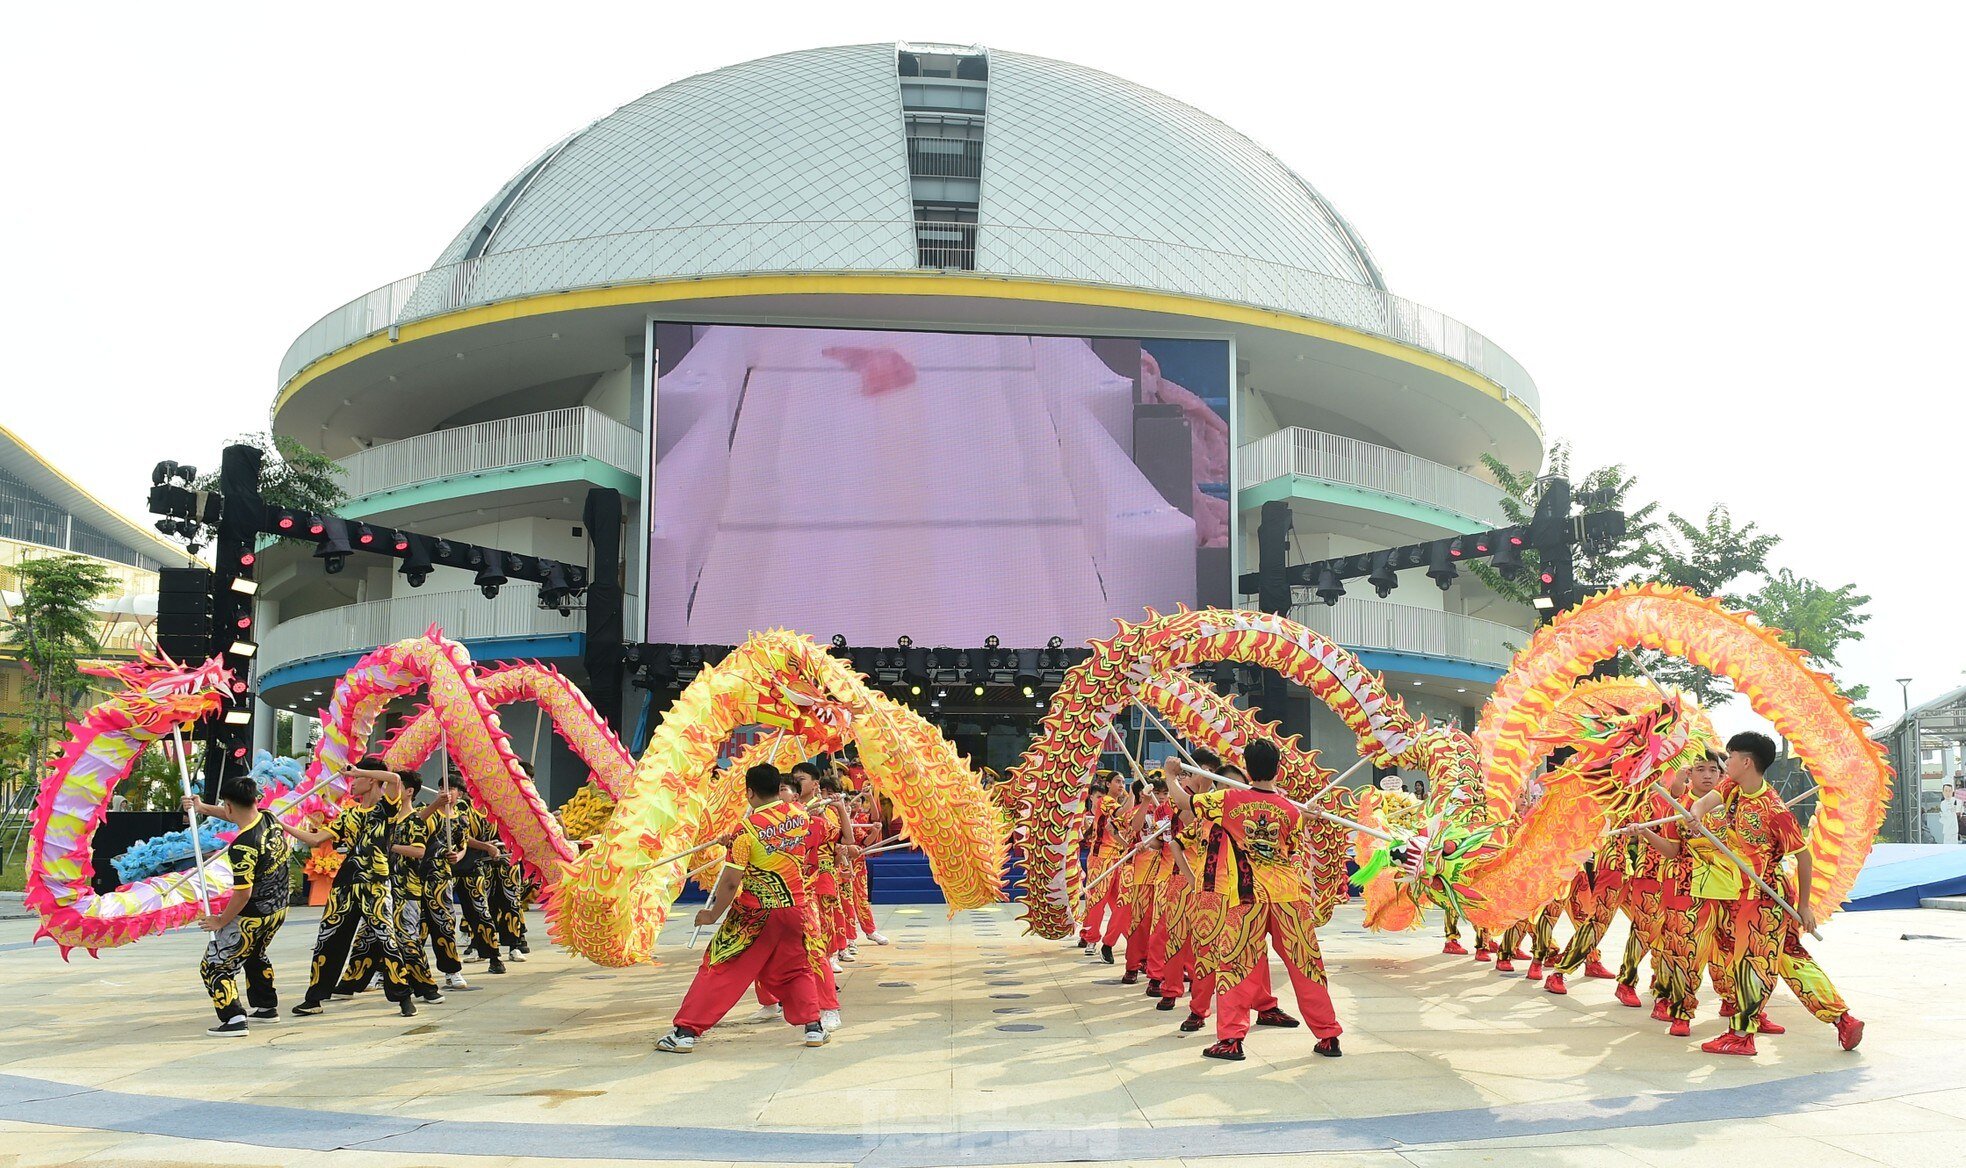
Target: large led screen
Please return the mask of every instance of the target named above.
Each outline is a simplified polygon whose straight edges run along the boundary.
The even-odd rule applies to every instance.
[[[1223,340],[1062,337],[690,324],[657,325],[646,632],[652,643],[731,644],[760,629],[785,625],[824,642],[837,634],[853,645],[980,645],[991,635],[1009,647],[1041,647],[1056,635],[1070,645],[1111,633],[1113,617],[1140,618],[1145,608],[1230,602],[1230,350]]]

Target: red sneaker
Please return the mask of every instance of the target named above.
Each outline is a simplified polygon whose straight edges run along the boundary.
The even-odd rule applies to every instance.
[[[1519,945],[1516,951],[1510,955],[1513,960],[1523,961],[1524,960],[1530,960],[1530,954],[1521,951]]]
[[[1675,1037],[1690,1037],[1690,1019],[1672,1019],[1668,1029],[1668,1035]]]
[[[1735,1033],[1731,1030],[1719,1037],[1702,1044],[1701,1049],[1706,1053],[1720,1055],[1734,1055],[1754,1057],[1757,1053],[1752,1037],[1748,1035]]]
[[[1514,967],[1513,963],[1507,955],[1500,955],[1497,959],[1495,965],[1497,972],[1506,973],[1510,973],[1514,972]]]
[[[1664,1022],[1671,1021],[1670,1008],[1664,998],[1657,999],[1651,1014],[1653,1021]]]
[[[1245,1057],[1242,1039],[1223,1039],[1206,1048],[1203,1053],[1204,1057],[1234,1061],[1243,1061]]]
[[[1138,971],[1128,969],[1120,980],[1120,984],[1130,985],[1139,983],[1140,979]]]
[[[1616,977],[1615,973],[1598,960],[1590,960],[1585,967],[1585,973],[1588,978],[1595,979],[1610,980]]]
[[[1526,972],[1526,980],[1533,981],[1540,981],[1545,977],[1542,962],[1532,959]]]
[[[1451,938],[1445,942],[1442,952],[1449,955],[1466,955],[1468,951],[1463,945],[1458,938]]]
[[[1495,958],[1491,951],[1478,948],[1474,953],[1474,960],[1481,963],[1486,963],[1490,962]]]
[[[1262,1011],[1257,1014],[1255,1020],[1255,1025],[1285,1028],[1295,1028],[1301,1025],[1300,1021],[1289,1015],[1278,1007],[1273,1007]]]
[[[1614,998],[1623,1005],[1630,1008],[1642,1008],[1642,1003],[1634,987],[1620,983],[1614,992]]]
[[[1786,1033],[1786,1028],[1774,1022],[1764,1011],[1757,1016],[1756,1023],[1756,1032],[1760,1034],[1773,1035],[1780,1035]]]
[[[1563,973],[1553,973],[1548,976],[1545,985],[1546,992],[1558,995],[1567,995],[1567,988]]]
[[[1864,1023],[1853,1015],[1846,1012],[1835,1021],[1835,1028],[1840,1045],[1845,1050],[1854,1050],[1862,1040],[1865,1027]]]

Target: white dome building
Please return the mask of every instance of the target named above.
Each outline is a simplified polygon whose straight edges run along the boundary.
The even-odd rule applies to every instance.
[[[1267,500],[1290,500],[1302,559],[1494,526],[1500,497],[1478,471],[1483,453],[1532,468],[1543,453],[1534,382],[1503,350],[1460,322],[1391,294],[1362,239],[1315,190],[1275,156],[1213,117],[1132,82],[1065,62],[977,47],[902,43],[847,46],[781,54],[677,81],[635,100],[538,154],[469,218],[427,271],[392,283],[325,316],[291,346],[280,371],[273,425],[347,465],[354,517],[582,563],[581,508],[589,487],[614,487],[628,499],[625,588],[637,593],[646,542],[647,407],[667,370],[645,360],[657,325],[807,327],[1042,337],[1207,339],[1230,354],[1220,402],[1236,453],[1233,484],[1208,484],[1244,522],[1223,555],[1229,572],[1254,569],[1253,511]],[[487,603],[462,578],[412,592],[384,561],[326,578],[299,557],[263,560],[261,694],[271,705],[301,709],[364,648],[439,621],[482,656],[580,657],[584,617],[540,610],[514,589]],[[1466,581],[1444,594],[1430,586],[1299,613],[1353,645],[1439,715],[1473,704],[1531,618]],[[642,614],[631,599],[626,637],[637,640]]]

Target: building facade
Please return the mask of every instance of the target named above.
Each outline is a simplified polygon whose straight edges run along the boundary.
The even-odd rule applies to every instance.
[[[10,430],[0,426],[0,617],[9,617],[21,598],[18,565],[30,560],[63,555],[89,559],[113,578],[112,589],[98,600],[96,634],[106,659],[132,659],[139,647],[150,647],[156,613],[157,571],[160,566],[190,566],[193,562],[182,547],[162,540],[154,531],[101,503]],[[24,731],[31,687],[7,634],[0,631],[0,732]]]
[[[747,572],[675,525],[690,501],[645,481],[704,426],[681,383],[722,358],[754,405],[814,348],[858,376],[842,407],[883,395],[882,375],[941,394],[931,418],[976,440],[941,456],[954,478],[983,450],[998,460],[970,492],[985,496],[1019,475],[995,445],[1057,338],[1082,338],[1062,364],[1097,357],[1131,407],[1098,441],[1080,441],[1099,390],[1073,388],[1048,420],[1062,456],[1058,497],[1140,492],[1160,474],[1143,451],[1159,443],[1195,464],[1104,525],[1032,514],[1019,521],[1083,526],[1091,565],[1057,569],[1059,595],[1134,596],[1114,581],[1162,547],[1141,523],[1202,545],[1190,601],[1237,602],[1217,582],[1254,567],[1254,513],[1265,501],[1287,500],[1296,522],[1293,560],[1311,559],[1499,525],[1501,495],[1479,469],[1484,453],[1532,469],[1543,457],[1537,388],[1519,363],[1471,327],[1391,293],[1364,242],[1330,204],[1277,157],[1207,114],[1123,79],[1068,63],[972,46],[873,44],[786,53],[678,81],[634,101],[539,153],[466,221],[429,270],[391,283],[329,313],[294,341],[279,370],[273,426],[343,462],[354,518],[583,563],[582,505],[590,487],[614,487],[625,497],[628,635],[701,624],[707,580],[725,600]],[[262,560],[261,695],[268,704],[307,713],[361,650],[441,624],[481,658],[538,657],[573,666],[584,642],[583,615],[540,608],[526,588],[486,599],[461,576],[411,590],[383,559],[328,577],[299,555],[273,551]],[[1361,652],[1420,712],[1465,719],[1534,620],[1465,577],[1443,593],[1422,577],[1385,598],[1302,605],[1292,614]],[[825,465],[814,491],[906,496],[856,441],[830,440],[836,413],[784,398]],[[783,447],[760,447],[761,470],[707,471],[758,515],[798,512],[785,485],[757,482]],[[1001,556],[977,567],[1019,585],[1014,525],[997,527]],[[820,559],[788,519],[771,524],[793,564]],[[890,515],[825,516],[827,533],[894,525]],[[1331,758],[1349,753],[1341,728],[1320,718],[1313,735]],[[735,464],[760,422],[731,423],[723,448]],[[976,364],[989,338],[1016,338],[1014,361]],[[765,341],[738,329],[832,329],[828,345],[782,332]],[[719,619],[772,625],[783,618],[736,602]],[[1204,405],[1223,416],[1228,446],[1210,456]],[[1148,393],[1159,378],[1213,383],[1221,353],[1219,386]],[[1136,464],[1090,475],[1114,447]],[[857,329],[876,341],[843,345],[835,335]],[[1048,503],[1005,498],[1004,512]]]

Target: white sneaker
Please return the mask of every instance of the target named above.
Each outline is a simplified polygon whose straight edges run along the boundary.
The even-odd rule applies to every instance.
[[[746,1025],[754,1025],[781,1021],[783,1017],[783,1009],[782,1004],[774,1004],[760,1007],[757,1011],[742,1020],[739,1024]]]
[[[470,989],[469,984],[461,972],[455,972],[446,975],[444,983],[445,988],[456,989]]]
[[[697,1040],[696,1036],[687,1034],[678,1030],[663,1036],[654,1044],[656,1050],[668,1053],[686,1054],[693,1053]]]
[[[1098,954],[1100,944],[1096,941],[1085,943],[1082,947],[1082,952],[1087,956],[1094,956]]]
[[[841,1012],[836,1009],[821,1010],[820,1021],[820,1026],[829,1034],[840,1029],[842,1024]]]
[[[875,931],[867,934],[867,939],[872,941],[877,945],[882,946],[886,946],[890,944],[890,939],[879,931]]]
[[[836,975],[844,972],[841,963],[837,957],[829,957],[828,960],[831,971]]]
[[[820,1047],[826,1045],[830,1037],[827,1031],[818,1023],[814,1023],[805,1028],[804,1045],[808,1047]]]
[[[847,948],[834,955],[836,961],[849,963],[857,960],[857,956],[851,948]]]
[[[527,958],[524,953],[516,948],[513,948],[508,951],[507,962],[525,962]]]

